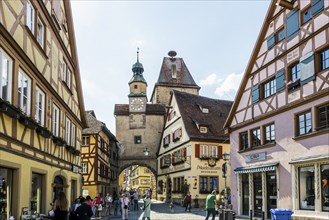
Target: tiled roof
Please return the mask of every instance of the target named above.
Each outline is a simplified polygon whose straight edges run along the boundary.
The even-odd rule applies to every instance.
[[[146,114],[149,115],[165,115],[166,112],[165,105],[161,104],[147,104],[146,107]],[[114,115],[129,115],[129,105],[127,104],[116,104],[115,107],[114,111]]]
[[[97,120],[96,116],[93,110],[89,111],[86,111],[85,114],[87,121],[88,128],[83,129],[82,135],[83,134],[97,134],[101,131],[103,130],[112,140],[116,140],[116,138],[110,131],[106,126],[105,123],[101,122],[102,121]]]
[[[224,100],[213,99],[206,97],[195,95],[174,90],[173,94],[176,98],[179,110],[184,124],[187,132],[190,138],[191,139],[210,140],[225,141],[229,142],[229,135],[225,134],[223,127],[233,102]],[[208,133],[201,133],[198,128],[196,124],[198,124],[208,127]],[[203,113],[201,108],[206,108],[210,111],[207,113]]]
[[[160,72],[159,78],[158,79],[156,85],[176,86],[183,87],[192,87],[200,89],[200,87],[196,84],[185,63],[182,58],[174,58],[164,57]],[[175,65],[176,67],[177,74],[176,78],[172,78],[172,70],[171,72],[172,65]]]

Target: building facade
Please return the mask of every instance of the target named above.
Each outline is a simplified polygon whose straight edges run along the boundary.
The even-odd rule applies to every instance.
[[[229,136],[225,134],[222,128],[230,110],[232,103],[231,101],[218,100],[178,91],[174,90],[170,102],[170,107],[167,112],[167,118],[158,154],[158,180],[157,185],[158,199],[175,202],[180,204],[187,191],[190,191],[193,199],[198,198],[199,205],[204,206],[207,195],[214,190],[219,191],[224,197],[225,187],[229,189],[230,183],[230,166],[222,158],[223,153],[230,154]],[[227,172],[223,174],[225,168]]]
[[[16,219],[20,219],[22,207],[26,207],[33,212],[46,213],[50,208],[50,204],[60,191],[64,191],[70,202],[81,193],[80,156],[81,137],[82,129],[86,126],[80,76],[77,55],[70,1],[24,1],[0,1],[0,106],[0,219],[8,219],[10,214]]]
[[[94,198],[99,194],[103,197],[108,193],[112,194],[112,193],[117,191],[117,176],[118,170],[117,166],[118,160],[118,150],[116,138],[108,129],[105,124],[97,119],[94,111],[87,111],[86,115],[88,127],[83,130],[82,135],[81,160],[82,172],[84,181],[83,184],[83,197],[88,195]],[[116,167],[112,168],[110,160]]]
[[[137,165],[132,167],[130,175],[130,182],[131,184],[130,189],[137,190],[139,191],[141,195],[145,194],[147,190],[150,190],[151,188],[152,192],[155,192],[156,190],[156,178],[154,174],[146,167],[145,167]],[[152,198],[156,198],[156,194],[154,193],[152,193]]]
[[[271,1],[262,29],[252,55],[225,127],[230,132],[232,176],[237,177],[232,179],[232,201],[234,210],[240,215],[248,215],[251,209],[253,217],[260,217],[264,214],[269,219],[271,208],[278,208],[293,209],[293,219],[329,219],[329,197],[326,193],[329,187],[325,184],[329,177],[329,146],[328,142],[329,110],[329,84],[328,80],[329,70],[329,1],[318,0],[310,1]]]

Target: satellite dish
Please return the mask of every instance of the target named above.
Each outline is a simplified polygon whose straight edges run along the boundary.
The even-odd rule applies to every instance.
[[[176,56],[177,55],[176,51],[172,50],[168,52],[168,55],[172,58]]]

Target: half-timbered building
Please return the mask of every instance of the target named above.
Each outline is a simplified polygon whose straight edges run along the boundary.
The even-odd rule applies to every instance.
[[[174,90],[170,99],[170,107],[167,112],[167,118],[158,152],[158,176],[157,187],[158,199],[180,203],[186,190],[190,191],[193,198],[198,197],[200,205],[204,205],[206,197],[211,191],[216,190],[222,192],[225,188],[225,177],[228,188],[230,184],[230,175],[223,176],[222,168],[224,163],[222,156],[223,153],[230,153],[229,135],[224,134],[223,125],[226,120],[233,101],[218,100]],[[225,163],[224,169],[231,169]]]
[[[85,196],[89,195],[93,198],[101,193],[102,197],[106,196],[106,193],[113,193],[113,191],[117,191],[116,180],[117,182],[118,164],[117,166],[118,158],[118,149],[116,139],[114,135],[110,131],[105,124],[97,119],[94,111],[87,111],[86,116],[88,127],[83,130],[82,135],[81,160],[83,179],[83,195]],[[117,165],[111,169],[110,158],[112,158],[112,164]]]
[[[232,178],[232,201],[234,210],[240,215],[249,215],[251,209],[253,217],[270,217],[270,208],[281,208],[292,209],[294,219],[329,219],[329,196],[327,192],[325,183],[329,178],[329,146],[328,142],[329,110],[329,0],[296,0],[290,1],[280,0],[271,2],[261,30],[225,127],[230,134],[232,175],[237,178]]]
[[[64,191],[70,202],[80,194],[81,184],[81,177],[79,173],[81,136],[82,130],[86,125],[84,113],[84,108],[74,32],[70,1],[49,0],[43,1],[32,1],[28,0],[16,1],[6,1],[0,0],[0,7],[0,219],[8,219],[10,214],[16,219],[20,219],[22,207],[26,207],[33,212],[45,213],[51,208],[50,204],[60,191]]]

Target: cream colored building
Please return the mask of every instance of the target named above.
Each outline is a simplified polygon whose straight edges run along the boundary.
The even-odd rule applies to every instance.
[[[225,135],[222,128],[232,104],[230,101],[217,100],[192,94],[177,91],[173,91],[169,104],[166,123],[158,153],[158,176],[157,187],[158,199],[180,203],[184,195],[182,193],[184,184],[187,185],[193,199],[198,197],[199,201],[199,205],[203,206],[206,198],[209,193],[214,190],[221,192],[225,189],[225,179],[228,188],[230,185],[230,166],[227,165],[226,179],[223,175],[222,169],[224,162],[222,157],[223,153],[230,154],[230,147],[228,135]]]
[[[153,193],[154,192],[156,192],[156,178],[154,174],[146,167],[145,167],[137,165],[136,166],[132,166],[132,167],[130,175],[130,189],[137,190],[139,191],[142,196],[146,191],[151,189],[152,191],[152,196],[154,198],[156,198],[155,193]]]
[[[79,69],[74,32],[70,1],[31,1],[27,0],[19,1],[6,1],[0,0],[0,7],[0,88],[0,219],[8,219],[10,214],[16,219],[20,219],[23,206],[38,213],[46,213],[52,207],[49,205],[60,191],[64,191],[70,202],[80,194],[82,177],[79,173],[80,165],[81,133],[86,124]]]

